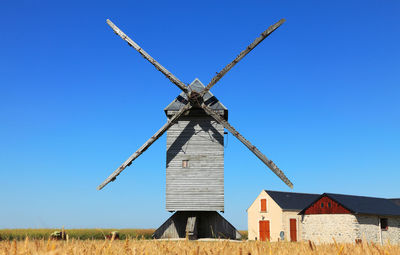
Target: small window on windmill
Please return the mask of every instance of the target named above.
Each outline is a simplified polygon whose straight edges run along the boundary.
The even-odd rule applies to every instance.
[[[321,203],[321,208],[325,207],[324,206],[324,203],[322,201]]]
[[[182,168],[188,168],[189,166],[189,160],[182,160]]]

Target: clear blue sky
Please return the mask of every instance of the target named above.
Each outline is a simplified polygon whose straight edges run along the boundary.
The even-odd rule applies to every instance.
[[[0,12],[2,31],[0,38],[0,189],[1,199],[0,228],[92,227],[141,228],[156,228],[171,214],[165,211],[165,180],[166,136],[162,137],[114,182],[101,191],[95,189],[105,178],[167,121],[163,109],[180,91],[150,64],[111,31],[105,21],[109,18],[155,58],[184,82],[189,83],[196,77],[206,83],[267,27],[282,18],[288,20],[227,74],[211,91],[230,109],[229,121],[279,166],[293,182],[295,192],[321,193],[328,192],[385,197],[400,197],[400,2],[395,0],[381,1],[362,1],[183,1],[135,2],[105,1],[2,1]],[[289,191],[287,187],[233,136],[229,134],[225,157],[225,217],[240,229],[247,229],[247,208],[262,189]]]

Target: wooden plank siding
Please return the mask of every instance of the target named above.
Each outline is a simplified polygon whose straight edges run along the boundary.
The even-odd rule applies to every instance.
[[[351,212],[347,209],[327,196],[324,196],[315,202],[305,210],[305,214],[350,214]]]
[[[206,115],[194,116],[182,116],[167,132],[167,154],[166,177],[166,209],[169,211],[224,211],[224,128],[211,117]],[[187,160],[187,167],[182,163]]]

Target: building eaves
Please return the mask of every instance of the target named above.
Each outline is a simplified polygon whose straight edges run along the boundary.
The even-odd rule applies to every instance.
[[[289,192],[273,191],[269,190],[265,190],[272,199],[280,206],[282,210],[290,210],[295,211],[302,210],[302,209],[313,201],[321,195],[317,194],[301,193]]]

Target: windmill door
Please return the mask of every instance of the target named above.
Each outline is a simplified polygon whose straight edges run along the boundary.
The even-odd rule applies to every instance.
[[[290,219],[290,239],[292,242],[296,242],[297,240],[297,223],[296,219]]]
[[[263,221],[259,221],[260,240],[263,241],[270,240],[270,222],[266,220],[261,220]]]

